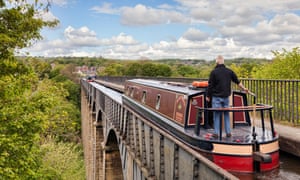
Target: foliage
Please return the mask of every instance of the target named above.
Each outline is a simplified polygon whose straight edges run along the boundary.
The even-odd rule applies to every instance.
[[[178,74],[182,76],[183,77],[194,77],[199,74],[199,73],[198,69],[194,68],[193,66],[185,65],[180,65],[177,69]]]
[[[161,76],[166,77],[178,77],[201,78],[208,78],[209,74],[215,65],[214,61],[196,60],[189,60],[169,59],[152,61],[148,60],[147,61],[137,60],[126,61],[122,60],[110,60],[102,58],[73,58],[67,57],[65,58],[58,58],[59,60],[52,58],[51,62],[58,62],[65,64],[82,65],[82,61],[95,66],[98,70],[98,75],[105,76],[148,76],[157,77]],[[273,52],[275,56],[274,60],[260,59],[246,58],[226,59],[225,64],[230,68],[236,72],[239,78],[257,78],[282,79],[286,78],[293,79],[299,79],[299,73],[298,69],[299,63],[298,59],[299,53],[299,48],[294,48],[291,53],[285,50],[281,53],[277,51]],[[290,60],[282,60],[285,58]],[[293,73],[287,73],[291,71]]]
[[[54,137],[58,140],[63,141],[69,141],[76,140],[79,133],[79,109],[65,98],[68,96],[68,92],[64,88],[62,83],[56,83],[50,80],[45,79],[40,82],[39,91],[44,91],[47,96],[43,96],[43,101],[47,101],[47,99],[51,99],[51,101],[55,102],[55,106],[52,106],[51,110],[46,115],[46,120],[44,126],[43,137],[47,137],[50,136]]]
[[[39,80],[39,76],[32,71],[38,69],[28,66],[16,61],[0,61],[2,72],[8,72],[9,69],[12,73],[1,74],[0,83],[0,138],[0,179],[15,179],[26,178],[34,179],[37,175],[37,170],[40,164],[39,142],[45,137],[51,136],[58,140],[78,142],[78,136],[80,133],[80,114],[76,99],[67,99],[70,90],[78,96],[79,92],[77,86],[72,84],[71,80],[65,81],[68,83],[60,82],[56,82],[46,79]],[[67,92],[65,87],[70,88]]]
[[[138,61],[132,62],[134,61],[128,62],[123,62],[125,63],[120,62],[112,61],[109,65],[105,66],[101,72],[100,71],[99,75],[106,76],[142,76],[155,77],[162,76],[167,77],[171,76],[172,72],[171,68],[168,65],[164,64],[156,63],[148,61],[136,62]]]
[[[99,76],[137,76],[168,77],[178,77],[201,78],[208,78],[211,71],[215,65],[215,61],[196,60],[165,59],[153,61],[149,60],[113,60],[105,59],[101,57],[97,58],[80,57],[65,57],[63,58],[42,58],[50,62],[54,62],[55,64],[64,65],[64,66],[69,65],[73,66],[73,70],[77,66],[87,66],[89,67],[94,66],[97,70]],[[229,67],[233,67],[237,72],[241,78],[253,78],[253,72],[257,71],[259,67],[263,66],[265,64],[271,62],[266,59],[240,58],[234,59],[226,59],[225,64]],[[68,76],[68,78],[74,77],[74,76]]]
[[[68,79],[67,80],[63,82],[63,87],[68,93],[68,95],[66,97],[67,100],[74,105],[79,109],[80,107],[80,85],[75,83],[72,81]]]
[[[25,73],[19,74],[10,74],[2,75],[0,79],[0,113],[0,124],[1,122],[0,131],[0,158],[0,179],[16,179],[30,177],[34,177],[39,164],[39,143],[40,135],[43,131],[47,117],[52,108],[56,106],[58,102],[57,102],[51,97],[49,95],[47,91],[43,91],[36,75],[27,69],[23,71]],[[19,67],[15,61],[10,63],[6,63],[6,67],[11,66],[8,69],[15,71],[14,67],[18,69]]]
[[[263,67],[259,68],[260,69],[256,71],[255,76],[256,78],[279,79],[300,79],[300,47],[295,47],[297,48],[293,48],[290,52],[284,49],[283,50],[282,52],[277,51],[273,51],[273,53],[275,57],[272,62]]]
[[[112,62],[111,64],[107,65],[103,71],[102,73],[101,71],[101,75],[117,76],[119,76],[123,75],[123,65],[119,63],[114,63]]]
[[[3,76],[12,75],[16,77],[17,76],[22,74],[24,75],[30,73],[30,69],[23,64],[23,63],[17,61],[16,62],[14,58],[10,58],[8,59],[4,59],[1,61],[0,62],[0,77]]]
[[[0,117],[0,179],[16,179],[21,175],[28,176],[32,176],[34,171],[38,165],[38,161],[36,156],[38,153],[38,148],[36,142],[38,139],[38,135],[42,129],[41,127],[42,119],[36,103],[32,102],[32,88],[34,91],[37,80],[32,72],[22,64],[9,59],[7,60],[0,61]]]
[[[62,82],[57,82],[47,79],[51,73],[51,67],[49,63],[32,58],[26,59],[16,59],[13,55],[18,49],[30,46],[35,41],[41,39],[40,31],[43,27],[56,25],[58,21],[44,21],[40,16],[49,6],[49,4],[38,3],[38,1],[15,0],[7,1],[0,0],[0,39],[1,43],[0,48],[0,146],[0,179],[45,179],[39,170],[41,165],[46,166],[45,161],[42,161],[42,157],[40,146],[46,136],[50,136],[55,137],[55,140],[72,141],[77,142],[80,128],[79,117],[79,110],[74,101],[78,100],[72,96],[69,96],[69,92],[76,93],[76,87],[68,81],[66,83]],[[73,168],[78,169],[83,167],[81,160],[74,158],[80,164]],[[77,148],[75,149],[68,146],[69,149],[77,153]],[[64,175],[60,175],[62,179],[67,179]],[[64,160],[70,157],[65,157],[60,160]],[[71,174],[76,174],[73,170]],[[73,179],[73,175],[68,176]],[[64,146],[60,143],[59,146]],[[47,153],[51,152],[48,149]],[[51,149],[55,153],[53,149]]]
[[[201,78],[208,78],[211,71],[215,66],[214,62],[209,62],[202,60],[169,60],[147,61],[141,61],[138,60],[134,61],[124,61],[126,62],[118,61],[111,61],[111,65],[102,67],[103,71],[97,75],[108,76],[137,76],[160,77],[158,76],[167,77],[178,77]],[[240,59],[226,60],[226,65],[236,71],[240,78],[251,78],[254,71],[268,61],[264,59],[252,59],[238,58]]]
[[[40,179],[47,179],[51,180],[53,179],[70,180],[68,179],[85,180],[85,172],[83,158],[83,153],[80,147],[72,143],[68,143],[56,142],[51,138],[47,138],[41,147],[41,150],[43,154],[42,165],[39,171],[41,175]]]
[[[165,64],[157,64],[156,67],[157,65],[156,69],[157,67],[157,76],[168,77],[170,77],[172,75],[172,71],[169,65]]]
[[[65,77],[69,80],[72,80],[74,82],[79,82],[78,79],[79,78],[75,75],[74,74],[76,68],[75,64],[68,64],[66,65],[60,69],[60,74]]]
[[[262,66],[262,62],[258,63],[250,62],[246,62],[238,64],[234,63],[230,64],[229,67],[231,69],[236,73],[239,78],[253,78],[253,74],[255,73],[258,68]]]
[[[124,75],[129,76],[137,76],[141,74],[141,67],[142,67],[141,63],[137,62],[129,62],[131,63],[127,63],[126,66],[124,73]]]
[[[208,78],[210,73],[213,68],[213,66],[205,65],[207,66],[204,66],[200,67],[202,68],[198,67],[199,71],[197,77],[195,78]]]
[[[84,66],[82,65],[89,66],[105,66],[113,60],[110,61],[101,57],[97,58],[83,57],[71,57],[55,58],[51,57],[49,58],[42,58],[44,59],[51,63],[66,65],[69,64],[73,64],[79,66]]]
[[[80,108],[80,94],[79,77],[75,74],[74,76],[75,69],[75,65],[73,64],[69,64],[65,65],[55,65],[55,67],[49,74],[49,79],[54,80],[52,81],[58,82],[62,84],[65,90],[67,90],[68,94],[66,97],[68,101]]]
[[[51,71],[51,65],[48,63],[44,61],[40,60],[36,58],[28,58],[24,59],[20,58],[18,59],[23,62],[27,67],[29,67],[33,68],[33,70],[37,75],[39,78],[41,80],[45,78],[49,77],[49,75]]]
[[[6,1],[0,0],[0,17],[1,21],[0,26],[0,40],[1,44],[0,49],[0,59],[6,59],[13,55],[16,49],[21,48],[27,47],[31,45],[31,43],[42,38],[39,32],[43,27],[47,26],[51,27],[56,25],[59,21],[45,21],[41,18],[40,14],[50,6],[47,3],[46,5],[40,4],[36,1],[31,4],[24,0],[18,0]]]

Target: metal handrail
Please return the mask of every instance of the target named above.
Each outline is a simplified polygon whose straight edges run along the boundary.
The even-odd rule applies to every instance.
[[[261,118],[262,130],[265,131],[265,129],[264,116],[263,111],[269,111],[270,124],[271,128],[272,136],[275,137],[275,132],[274,128],[272,112],[273,106],[264,104],[253,104],[255,105],[245,106],[232,107],[224,108],[213,108],[201,107],[197,106],[196,108],[198,111],[198,116],[196,120],[197,121],[196,124],[194,131],[196,135],[199,135],[200,131],[200,122],[199,122],[202,118],[203,117],[202,115],[203,113],[206,114],[206,112],[213,112],[217,111],[224,112],[248,112],[252,111],[255,113],[257,112],[255,111],[260,111]],[[253,139],[257,138],[256,137],[255,127],[254,122],[256,119],[256,117],[253,118],[255,118],[251,124],[252,124],[252,131]],[[222,125],[220,125],[219,133],[222,134]],[[222,140],[222,136],[220,134],[219,139],[220,140]]]

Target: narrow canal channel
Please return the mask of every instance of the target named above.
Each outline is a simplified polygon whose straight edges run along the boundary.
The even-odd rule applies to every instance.
[[[280,168],[277,169],[266,173],[259,173],[254,176],[255,175],[249,175],[233,174],[242,180],[254,180],[252,179],[259,180],[300,180],[300,158],[287,153],[281,151],[280,154]]]

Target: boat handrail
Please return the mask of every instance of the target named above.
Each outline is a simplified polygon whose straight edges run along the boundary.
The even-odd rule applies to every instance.
[[[211,108],[195,106],[197,107],[195,108],[201,111],[220,111],[224,112],[225,111],[234,112],[238,112],[243,111],[241,112],[250,111],[256,111],[265,110],[269,110],[273,109],[273,106],[265,104],[253,104],[255,105],[245,106],[232,106],[225,108]]]
[[[204,117],[202,113],[218,111],[225,112],[248,112],[252,111],[256,114],[257,111],[262,112],[260,113],[261,117],[262,130],[265,131],[265,125],[263,111],[268,111],[269,113],[269,117],[272,135],[274,138],[276,134],[275,133],[272,115],[272,112],[273,106],[265,104],[253,104],[255,105],[245,106],[237,106],[225,108],[212,108],[202,107],[196,106],[197,111],[198,110],[195,129],[195,134],[198,135],[199,135],[200,131],[200,118],[201,120],[203,116]],[[256,135],[255,131],[255,127],[253,125],[253,138],[254,140]],[[222,134],[222,124],[220,127],[220,134]],[[220,140],[222,140],[222,136],[218,136],[220,137]]]

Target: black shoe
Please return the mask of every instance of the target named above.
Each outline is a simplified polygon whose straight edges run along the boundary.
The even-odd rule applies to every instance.
[[[218,135],[216,134],[212,134],[213,139],[214,138],[218,138]]]
[[[231,133],[229,133],[225,135],[227,136],[225,137],[231,137],[232,136]]]

